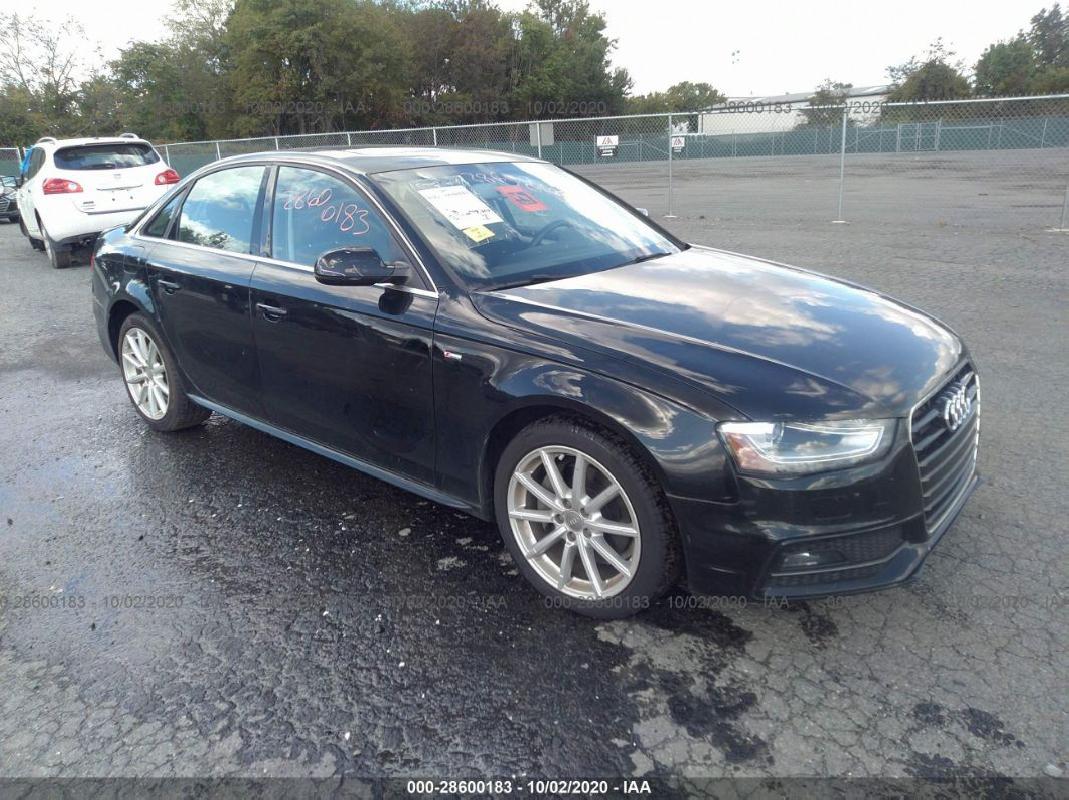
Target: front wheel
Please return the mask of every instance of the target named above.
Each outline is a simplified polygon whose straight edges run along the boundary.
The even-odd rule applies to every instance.
[[[211,415],[211,411],[195,404],[188,397],[176,368],[175,359],[151,322],[141,314],[135,313],[127,317],[120,330],[117,346],[121,371],[132,403],[139,414],[152,428],[162,431],[173,431],[200,424]]]
[[[569,418],[552,418],[534,423],[519,433],[503,452],[495,475],[495,507],[499,528],[511,555],[526,578],[555,605],[602,619],[624,618],[645,609],[674,583],[678,573],[678,538],[663,495],[650,470],[620,438]]]

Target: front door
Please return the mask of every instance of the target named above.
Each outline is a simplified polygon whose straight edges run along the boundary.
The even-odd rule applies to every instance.
[[[258,355],[263,402],[268,422],[379,467],[430,484],[434,474],[434,442],[431,355],[433,328],[438,298],[415,267],[409,286],[394,288],[375,286],[330,286],[317,282],[312,269],[319,254],[340,247],[373,247],[386,263],[414,262],[388,222],[359,187],[337,176],[309,168],[280,166],[277,173],[267,232],[271,258],[257,264],[252,281],[253,331]]]

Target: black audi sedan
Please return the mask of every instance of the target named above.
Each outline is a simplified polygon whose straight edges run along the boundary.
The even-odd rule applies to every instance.
[[[875,292],[801,269],[681,241],[617,198],[560,167],[511,154],[431,148],[381,147],[339,151],[262,153],[221,160],[188,177],[134,222],[101,235],[93,257],[94,312],[103,347],[117,363],[134,409],[153,430],[173,431],[203,422],[213,411],[346,464],[426,498],[497,523],[508,551],[526,578],[554,603],[605,619],[637,612],[684,576],[692,592],[763,598],[796,598],[882,589],[911,579],[975,488],[980,396],[975,369],[961,340],[938,320]]]

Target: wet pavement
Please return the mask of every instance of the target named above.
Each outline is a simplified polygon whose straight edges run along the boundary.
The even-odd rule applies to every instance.
[[[154,434],[139,422],[93,328],[87,265],[54,272],[11,225],[0,226],[0,776],[458,776],[723,775],[1036,776],[1065,767],[1069,752],[1066,440],[1064,309],[1068,239],[1051,234],[930,227],[908,236],[887,228],[783,226],[771,232],[744,220],[729,224],[684,216],[672,225],[691,239],[796,262],[876,286],[943,316],[969,340],[985,381],[981,466],[987,478],[915,584],[885,593],[771,608],[677,594],[638,619],[601,624],[547,607],[510,564],[494,528],[220,417],[180,434]]]

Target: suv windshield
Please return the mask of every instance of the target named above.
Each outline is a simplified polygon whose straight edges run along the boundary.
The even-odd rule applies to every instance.
[[[549,164],[520,162],[430,167],[381,173],[370,176],[398,204],[446,263],[473,289],[501,288],[593,272],[679,251],[679,246],[627,208],[563,170]]]
[[[91,170],[124,169],[149,165],[159,162],[159,156],[149,145],[142,143],[111,143],[65,147],[57,150],[54,155],[55,166],[60,169],[69,170]]]

